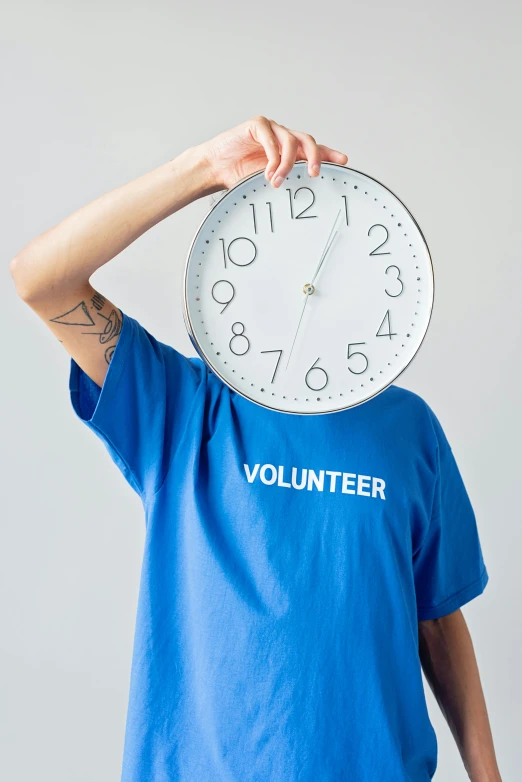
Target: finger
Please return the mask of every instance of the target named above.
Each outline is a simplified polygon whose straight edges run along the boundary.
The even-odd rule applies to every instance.
[[[332,148],[322,145],[318,145],[319,154],[322,161],[338,163],[344,166],[348,161],[348,157],[346,154]]]
[[[280,153],[279,144],[273,130],[270,121],[264,117],[260,116],[253,119],[249,129],[252,138],[262,146],[266,155],[268,161],[265,170],[265,176],[268,181],[280,164]]]
[[[298,139],[286,128],[272,121],[271,126],[281,148],[281,158],[280,163],[271,180],[271,184],[276,188],[280,186],[295,163],[297,150],[299,145]]]
[[[308,160],[308,172],[311,177],[318,176],[320,172],[320,165],[321,159],[318,146],[314,138],[309,134],[304,133],[300,131],[291,130],[294,136],[299,140],[304,159]]]

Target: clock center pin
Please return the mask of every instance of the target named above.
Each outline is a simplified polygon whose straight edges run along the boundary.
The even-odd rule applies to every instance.
[[[314,285],[310,283],[306,283],[303,287],[303,292],[308,295],[314,294],[315,290],[315,289]]]

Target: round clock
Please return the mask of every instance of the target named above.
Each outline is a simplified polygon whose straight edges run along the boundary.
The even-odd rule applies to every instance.
[[[306,161],[297,161],[279,189],[272,188],[261,171],[241,180],[212,207],[197,231],[187,257],[183,288],[185,321],[193,346],[212,371],[236,392],[255,403],[282,412],[297,414],[319,414],[339,411],[363,403],[388,387],[405,369],[419,349],[429,325],[434,297],[433,269],[429,250],[420,228],[406,206],[383,184],[363,173],[342,165],[323,162],[319,177],[309,177]]]

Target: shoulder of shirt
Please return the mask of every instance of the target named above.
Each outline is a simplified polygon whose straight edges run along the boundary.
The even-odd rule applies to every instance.
[[[401,406],[406,417],[415,427],[424,432],[435,445],[435,447],[440,447],[441,443],[448,445],[444,430],[438,417],[430,405],[418,394],[402,387],[391,385],[381,394],[388,395],[390,404],[394,407]]]
[[[402,387],[392,384],[378,396],[382,397],[382,402],[401,413],[401,417],[406,416],[407,420],[418,425],[423,423],[429,431],[436,431],[440,424],[433,410],[423,397],[412,391]]]
[[[395,404],[400,403],[408,406],[409,408],[425,412],[430,411],[431,413],[431,409],[426,401],[418,394],[408,389],[393,384],[383,391],[381,395],[387,397],[388,401]]]

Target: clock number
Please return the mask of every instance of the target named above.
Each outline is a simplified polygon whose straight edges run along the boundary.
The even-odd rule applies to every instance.
[[[254,228],[254,233],[257,234],[257,228],[256,217],[255,206],[252,202],[250,205],[252,208],[252,212]]]
[[[275,377],[279,364],[283,351],[282,349],[278,350],[274,350],[260,351],[262,353],[279,353],[279,357],[278,357],[274,372],[271,381],[272,384],[274,381]]]
[[[289,198],[291,219],[299,219],[314,218],[318,215],[305,215],[305,212],[309,210],[313,206],[315,202],[315,195],[311,188],[307,187],[301,187],[296,190],[292,197],[292,190],[289,188],[286,189],[289,194]],[[293,204],[293,200],[296,200],[297,194],[302,191],[307,191],[311,194],[312,198],[311,203],[307,206],[299,213],[294,215]]]
[[[271,202],[266,202],[266,204],[268,207],[270,222],[270,226],[272,234],[274,231],[273,224],[272,211],[272,207]]]
[[[348,208],[348,203],[347,196],[343,194],[342,198],[344,199],[344,207],[346,224],[348,227],[349,223]]]
[[[369,237],[373,229],[378,227],[383,228],[386,233],[386,237],[384,241],[379,245],[371,252],[369,254],[370,256],[379,255],[392,254],[389,252],[378,252],[383,245],[388,241],[389,235],[388,229],[384,225],[380,224],[375,224],[369,228],[368,233]]]
[[[251,203],[252,204],[248,204],[252,207],[252,214],[254,229],[254,233],[256,234],[258,233],[257,229],[256,208],[255,204]],[[270,229],[272,233],[274,232],[272,214],[271,202],[266,202],[268,209],[270,225]]]
[[[231,328],[233,335],[229,342],[229,347],[232,353],[233,353],[237,356],[241,356],[247,353],[250,348],[250,342],[244,333],[245,327],[243,323],[240,322],[236,322],[232,324]],[[244,348],[242,350],[238,348]]]
[[[317,359],[307,372],[305,376],[305,382],[308,387],[313,391],[320,391],[325,388],[328,382],[328,376],[325,370],[320,367],[315,366],[319,360],[319,356]],[[320,383],[324,378],[324,383],[321,385],[312,385],[309,381],[309,377],[312,373],[322,373],[323,377],[321,377],[316,374],[315,379],[316,383]]]
[[[213,298],[217,303],[222,304],[226,304],[220,314],[223,314],[226,308],[231,302],[235,295],[235,289],[233,285],[227,280],[217,280],[212,287],[211,294]],[[215,290],[216,286],[220,285],[222,283],[221,290],[221,294],[225,296],[228,294],[223,290],[223,285],[228,286],[231,290],[229,299],[225,298],[225,300],[221,300],[216,297]]]
[[[352,369],[348,367],[349,371],[355,374],[360,374],[364,373],[367,369],[369,364],[367,356],[363,353],[359,351],[355,351],[351,352],[351,347],[355,345],[362,345],[367,343],[361,342],[359,343],[352,343],[348,344],[348,348],[347,357],[349,360],[355,356],[361,356],[365,359],[366,364],[362,370],[358,371]]]
[[[391,265],[385,270],[386,275],[390,269],[396,270],[396,276],[395,280],[401,284],[401,288],[399,292],[395,294],[390,293],[385,289],[386,294],[391,297],[396,297],[402,294],[404,288],[404,284],[400,276],[400,270],[396,265]]]
[[[377,337],[388,336],[391,341],[392,336],[396,336],[396,333],[392,332],[391,331],[390,311],[388,309],[382,321],[376,334]],[[387,322],[388,332],[381,333],[381,329],[382,329],[385,323]]]
[[[221,238],[224,262],[225,269],[227,266],[227,257],[234,265],[242,267],[250,265],[257,258],[257,248],[254,242],[250,239],[246,237],[239,237],[231,241],[226,249],[225,240]],[[245,244],[236,245],[234,252],[236,256],[236,260],[232,257],[231,250],[232,247],[236,242],[247,243]]]

